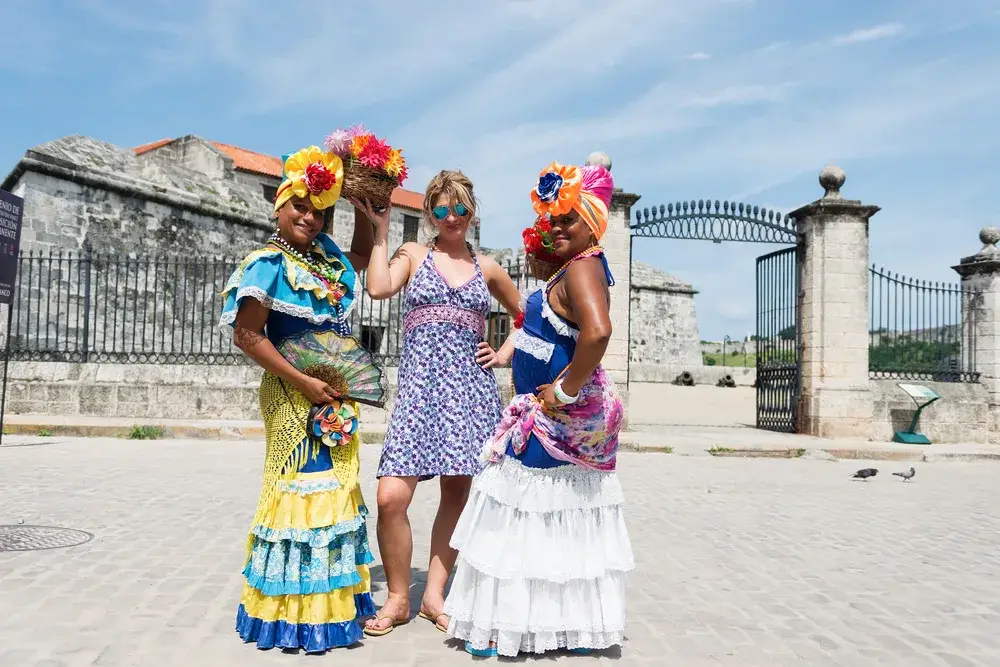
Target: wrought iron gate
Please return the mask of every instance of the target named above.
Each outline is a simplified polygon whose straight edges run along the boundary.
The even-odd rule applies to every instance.
[[[757,362],[756,392],[757,396],[757,428],[792,433],[797,432],[801,383],[800,360],[799,246],[792,246],[758,257],[756,262]]]

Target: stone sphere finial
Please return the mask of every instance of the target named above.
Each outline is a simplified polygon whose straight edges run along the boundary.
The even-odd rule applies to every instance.
[[[993,226],[982,228],[979,234],[980,241],[984,244],[984,248],[994,246],[1000,241],[1000,228]]]
[[[586,160],[586,164],[589,165],[595,164],[604,166],[609,171],[611,171],[612,163],[611,159],[605,152],[595,151],[590,154]]]
[[[833,164],[825,166],[819,177],[819,183],[825,189],[824,199],[837,199],[842,198],[840,191],[846,180],[846,175],[843,169]]]

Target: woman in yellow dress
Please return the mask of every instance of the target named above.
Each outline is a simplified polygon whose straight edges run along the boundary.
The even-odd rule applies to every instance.
[[[306,426],[311,406],[337,402],[337,394],[327,383],[297,371],[277,350],[282,340],[309,330],[331,330],[341,335],[350,335],[348,319],[358,289],[356,272],[367,267],[373,245],[373,224],[357,209],[351,251],[344,253],[323,230],[329,223],[344,180],[342,159],[312,146],[290,155],[284,163],[285,178],[274,199],[277,230],[264,247],[250,253],[232,274],[223,291],[225,299],[220,326],[234,328],[234,344],[265,370],[260,389],[260,404],[266,431],[267,447],[262,489],[247,544],[243,592],[235,626],[243,640],[265,650],[273,647],[317,653],[356,643],[363,636],[358,620],[375,612],[371,598],[369,565],[372,561],[366,526],[367,510],[359,486],[359,443],[357,432],[341,446],[328,447],[308,438]],[[358,415],[355,403],[344,403],[346,413]]]

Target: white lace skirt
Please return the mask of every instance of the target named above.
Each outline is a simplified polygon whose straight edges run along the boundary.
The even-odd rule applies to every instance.
[[[448,633],[481,649],[494,642],[500,655],[514,656],[521,652],[540,653],[561,648],[603,649],[623,643],[625,616],[625,573],[634,568],[634,560],[621,507],[624,497],[616,473],[596,472],[574,465],[545,469],[530,468],[507,456],[500,463],[489,466],[475,478],[470,497],[452,537],[451,546],[459,551],[454,580],[443,611],[451,617]]]

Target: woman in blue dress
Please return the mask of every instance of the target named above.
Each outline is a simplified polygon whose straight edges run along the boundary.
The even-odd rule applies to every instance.
[[[486,451],[491,463],[475,478],[468,503],[459,520],[450,544],[459,551],[454,581],[445,606],[451,636],[465,640],[466,651],[477,656],[513,656],[562,649],[583,653],[620,644],[625,636],[625,575],[635,564],[622,512],[623,494],[615,472],[618,437],[624,409],[613,383],[600,365],[610,337],[609,286],[614,283],[599,241],[607,227],[608,207],[613,185],[609,172],[598,164],[581,168],[554,163],[543,172],[532,195],[539,217],[534,233],[550,236],[552,252],[563,264],[541,289],[528,296],[514,343],[513,372],[516,396],[505,410],[495,436]]]

